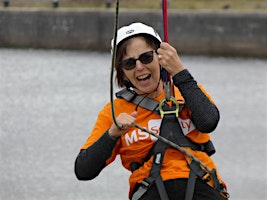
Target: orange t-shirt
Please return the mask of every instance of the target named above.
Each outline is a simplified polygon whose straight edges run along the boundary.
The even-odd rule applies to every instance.
[[[153,136],[134,127],[123,134],[118,141],[112,153],[111,157],[107,160],[106,165],[107,165],[114,161],[118,153],[121,158],[123,166],[129,171],[131,162],[137,162],[142,163],[142,161],[147,155],[150,150],[157,139]],[[176,149],[168,148],[165,153],[164,159],[162,164],[161,173],[163,181],[166,180],[180,178],[188,178],[190,170],[183,154]],[[105,131],[109,129],[113,123],[111,112],[111,106],[109,102],[99,114],[95,125],[90,136],[88,138],[82,149],[86,149],[101,137]],[[201,144],[206,143],[210,138],[209,134],[202,133],[197,130],[191,120],[191,113],[188,108],[184,108],[179,114],[179,121],[184,134],[191,139],[191,141]],[[158,134],[161,122],[161,116],[138,106],[138,114],[136,120],[137,124],[148,129]],[[153,155],[148,162],[147,162],[141,167],[132,173],[129,179],[130,191],[131,192],[136,182],[140,182],[149,175],[153,160]],[[115,99],[114,102],[115,112],[115,116],[118,116],[122,112],[130,114],[136,109],[136,105],[123,99]],[[216,167],[211,158],[206,153],[198,151],[192,151],[194,155],[211,169],[216,168]],[[184,100],[177,88],[175,90],[175,98],[178,100]],[[159,102],[164,98],[164,91],[160,96],[155,99]],[[212,102],[213,102],[211,98],[203,88],[199,85],[201,89]]]

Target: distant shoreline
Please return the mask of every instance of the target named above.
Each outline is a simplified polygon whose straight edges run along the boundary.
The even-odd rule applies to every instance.
[[[29,48],[62,49],[73,49],[103,51],[109,51],[110,41],[113,34],[114,9],[53,9],[49,8],[45,9],[35,8],[26,9],[8,8],[0,8],[0,47]],[[185,54],[193,54],[241,56],[260,57],[267,58],[267,13],[263,11],[214,11],[210,10],[192,11],[179,11],[170,9],[168,13],[169,15],[169,41],[181,52]],[[120,26],[136,21],[141,21],[155,27],[161,36],[162,28],[162,16],[161,11],[157,10],[143,9],[139,10],[131,9],[120,9],[119,22]]]
[[[251,10],[267,10],[267,2],[264,0],[258,0],[254,1],[248,0],[237,0],[233,1],[225,0],[216,1],[204,0],[198,1],[200,0],[189,0],[185,1],[179,0],[168,0],[169,3],[167,8],[179,10],[183,10],[198,11],[204,9],[217,10],[215,11],[222,10],[229,10],[233,11],[240,10],[246,11]],[[107,8],[114,9],[116,2],[115,0],[111,0],[107,1],[105,0],[101,1],[97,0],[58,0],[57,2],[54,0],[45,1],[41,0],[4,0],[9,2],[10,7],[17,7],[21,8],[25,7],[27,8],[34,7],[45,8],[50,8],[55,6],[54,1],[59,8]],[[120,8],[135,9],[140,9],[144,8],[153,9],[161,9],[161,0],[153,0],[155,1],[147,0],[125,0],[120,2]]]

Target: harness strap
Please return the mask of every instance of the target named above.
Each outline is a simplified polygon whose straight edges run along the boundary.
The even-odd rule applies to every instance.
[[[149,110],[158,114],[159,114],[159,110],[158,108],[159,102],[158,102],[153,99],[146,97],[145,99],[144,97],[137,94],[133,91],[127,88],[125,88],[116,93],[116,97],[125,99],[125,100],[133,103]]]
[[[156,182],[157,189],[159,193],[160,197],[161,200],[169,200],[164,184],[162,179],[160,175],[156,178],[155,184]]]
[[[187,184],[186,192],[185,196],[185,200],[192,200],[193,198],[193,192],[195,188],[196,176],[196,175],[191,169],[189,175],[189,176]]]
[[[207,172],[202,169],[196,161],[192,160],[190,164],[189,162],[190,171],[187,186],[186,191],[185,200],[192,200],[193,198],[193,193],[195,186],[196,179],[197,177],[201,179],[203,182],[207,182],[208,180],[205,179],[205,175],[207,175]]]
[[[163,160],[165,149],[163,152],[159,152],[159,153],[155,155],[152,165],[149,177],[145,178],[140,184],[138,189],[137,190],[133,195],[131,199],[132,200],[137,200],[141,198],[149,189],[154,183],[155,183],[160,196],[161,200],[167,200],[169,199],[163,182],[161,177],[160,174],[161,165]]]
[[[154,182],[155,181],[154,178],[150,177],[149,177],[145,179],[141,182],[141,183],[138,189],[133,195],[131,199],[132,200],[137,200],[139,199],[144,195]]]
[[[117,98],[122,98],[129,102],[135,103],[134,104],[151,111],[157,113],[155,114],[160,114],[159,107],[159,102],[155,100],[148,97],[144,97],[139,95],[132,90],[128,88],[125,88],[119,91],[115,94]],[[180,105],[179,106],[179,112],[183,109],[184,105],[182,104]],[[168,105],[164,105],[164,110],[166,107],[170,107]]]
[[[141,185],[133,195],[132,200],[137,200],[141,198],[147,191],[151,186],[151,185],[155,183],[160,196],[161,200],[169,200],[164,184],[161,177],[160,172],[162,165],[162,164],[164,157],[165,152],[168,146],[167,144],[159,140],[158,140],[155,145],[153,149],[154,155],[152,166],[150,172],[149,177],[145,179],[141,182]],[[168,123],[164,123],[169,120],[167,119],[169,115],[165,115],[162,120],[160,128],[160,135],[164,137],[168,138],[168,132],[169,130]]]
[[[159,152],[158,151],[155,155],[154,153],[154,159],[150,173],[150,177],[154,177],[156,186],[159,193],[161,199],[163,200],[167,200],[169,199],[165,188],[164,184],[160,175],[160,172],[164,156],[167,145],[164,146],[166,147],[160,146],[164,148],[158,148]]]
[[[221,184],[218,178],[217,173],[215,169],[212,169],[211,172],[212,181],[214,185],[214,187],[217,191],[221,193],[221,196],[222,194],[225,198],[229,198],[229,194],[226,192],[224,187],[222,183]]]

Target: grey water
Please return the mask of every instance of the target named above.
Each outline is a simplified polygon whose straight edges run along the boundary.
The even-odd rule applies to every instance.
[[[122,167],[119,159],[103,170],[97,178],[91,181],[78,181],[74,174],[74,161],[81,147],[89,135],[100,109],[109,101],[110,89],[110,75],[111,57],[109,53],[102,53],[82,51],[43,50],[21,49],[0,49],[0,200],[36,200],[84,200],[89,199],[98,200],[107,199],[126,200],[128,195],[128,180],[129,172]],[[267,125],[266,120],[267,104],[267,60],[252,58],[243,58],[196,56],[181,55],[182,62],[190,71],[198,82],[202,84],[212,97],[220,110],[221,119],[217,129],[210,134],[218,152],[212,157],[219,168],[219,172],[227,184],[232,200],[259,200],[266,199],[267,173],[266,155],[267,151],[266,143]]]

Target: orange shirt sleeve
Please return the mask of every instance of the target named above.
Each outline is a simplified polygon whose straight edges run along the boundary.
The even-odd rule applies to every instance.
[[[111,115],[111,112],[110,103],[109,103],[105,105],[105,106],[100,112],[98,115],[98,117],[92,131],[84,145],[81,148],[81,150],[87,148],[97,141],[111,126],[113,122]],[[115,148],[113,150],[111,157],[107,160],[106,165],[107,165],[114,161],[116,157],[118,151],[118,147],[120,142],[118,141]]]

